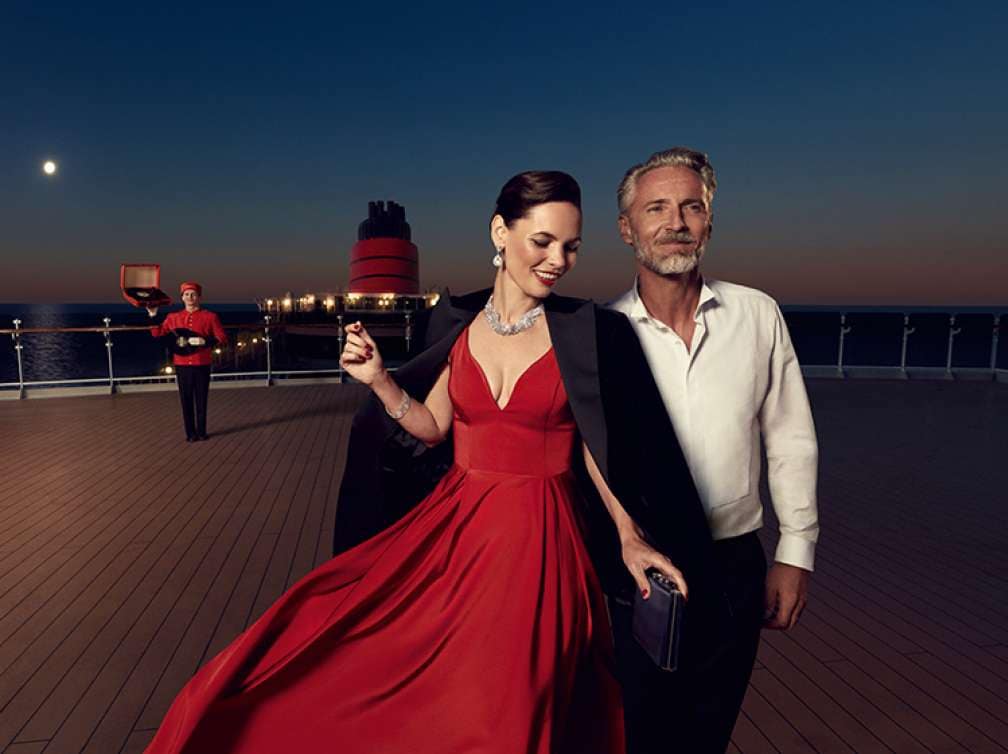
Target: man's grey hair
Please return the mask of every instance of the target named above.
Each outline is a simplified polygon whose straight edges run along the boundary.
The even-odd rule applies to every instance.
[[[705,197],[709,210],[712,205],[716,188],[715,172],[706,154],[686,147],[678,146],[652,154],[645,162],[635,165],[627,171],[618,188],[617,197],[620,214],[625,214],[633,199],[638,179],[652,170],[663,167],[686,167],[696,172],[701,178],[705,191]]]

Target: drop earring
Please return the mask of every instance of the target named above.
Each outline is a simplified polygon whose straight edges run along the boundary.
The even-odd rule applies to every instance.
[[[503,262],[502,249],[497,248],[496,253],[492,258],[492,263],[495,268],[500,268],[503,266]]]

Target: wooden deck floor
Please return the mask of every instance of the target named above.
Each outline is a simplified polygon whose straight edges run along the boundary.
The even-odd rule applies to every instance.
[[[179,687],[295,580],[327,557],[350,416],[362,394],[359,388],[333,385],[212,390],[210,442],[181,443],[177,399],[171,392],[0,403],[0,750],[10,754],[141,753]],[[1008,752],[1008,455],[1008,388],[992,383],[810,382],[821,443],[821,511],[823,530],[809,608],[800,626],[790,634],[767,633],[733,741],[732,752]]]

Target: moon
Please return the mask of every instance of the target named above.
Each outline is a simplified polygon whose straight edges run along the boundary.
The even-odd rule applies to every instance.
[[[57,172],[58,168],[57,163],[52,160],[46,160],[43,164],[42,168],[44,173],[49,176],[53,175]]]

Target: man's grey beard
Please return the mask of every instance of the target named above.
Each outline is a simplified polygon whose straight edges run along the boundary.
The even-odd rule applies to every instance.
[[[675,252],[663,257],[659,257],[653,253],[653,247],[649,244],[643,244],[635,233],[633,237],[635,257],[645,268],[659,275],[680,275],[690,272],[696,268],[704,254],[706,247],[706,241],[698,245],[693,251],[686,253]]]

